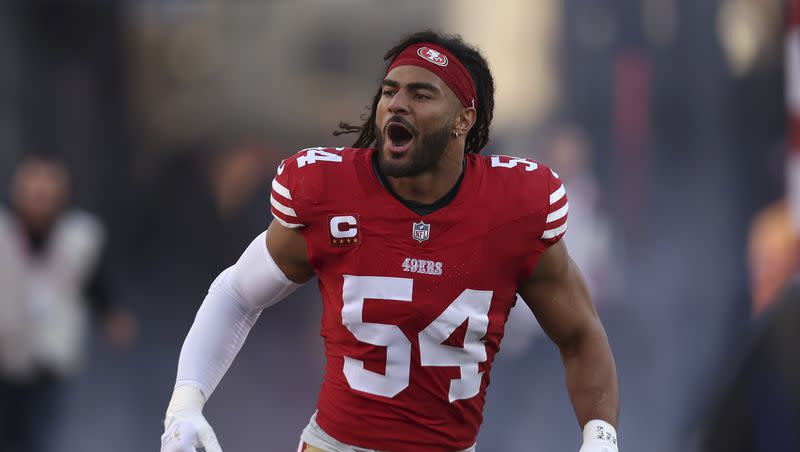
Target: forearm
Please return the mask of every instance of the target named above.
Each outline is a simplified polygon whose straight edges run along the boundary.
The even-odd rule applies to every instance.
[[[577,418],[581,428],[590,420],[596,419],[605,421],[616,427],[619,408],[619,390],[615,362],[606,335],[598,320],[595,328],[577,338],[569,344],[560,347],[562,359],[565,369],[566,386]]]
[[[186,384],[190,384],[198,388],[206,399],[210,396],[240,350],[249,332],[260,314],[260,310],[248,310],[228,288],[231,269],[227,269],[213,283],[195,318],[194,322],[185,340],[180,353],[176,382],[176,387]]]
[[[225,270],[212,284],[182,347],[178,367],[176,386],[190,384],[200,389],[206,399],[210,396],[240,350],[249,332],[263,309],[281,300],[298,286],[283,274],[266,249],[265,234],[260,234],[247,248],[235,265]]]

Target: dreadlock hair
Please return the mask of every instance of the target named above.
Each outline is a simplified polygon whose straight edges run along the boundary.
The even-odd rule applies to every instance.
[[[411,45],[424,42],[434,43],[445,48],[460,61],[470,74],[476,90],[477,98],[476,106],[477,114],[475,123],[467,134],[465,146],[465,153],[479,153],[489,140],[490,125],[493,117],[494,97],[494,82],[486,60],[477,49],[465,43],[459,35],[443,35],[430,30],[426,30],[409,35],[387,52],[383,58],[387,63],[387,69],[394,59],[406,48]],[[352,125],[346,122],[340,122],[337,130],[332,133],[336,136],[351,133],[360,134],[352,147],[363,148],[371,146],[376,140],[376,127],[375,122],[377,106],[381,97],[382,89],[380,86],[373,100],[369,115],[360,126]]]

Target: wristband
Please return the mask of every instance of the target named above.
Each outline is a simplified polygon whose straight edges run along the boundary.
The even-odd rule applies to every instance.
[[[609,447],[614,452],[618,452],[617,443],[617,434],[615,428],[607,422],[602,420],[591,420],[584,425],[583,434],[584,446],[588,445],[602,447]]]
[[[179,412],[192,412],[201,413],[206,401],[201,391],[196,386],[189,384],[184,384],[175,388],[166,413],[167,417]]]

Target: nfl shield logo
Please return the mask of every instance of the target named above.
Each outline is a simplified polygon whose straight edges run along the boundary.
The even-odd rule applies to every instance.
[[[423,221],[413,223],[412,235],[414,239],[420,242],[425,241],[429,239],[430,231],[430,224],[427,224]]]

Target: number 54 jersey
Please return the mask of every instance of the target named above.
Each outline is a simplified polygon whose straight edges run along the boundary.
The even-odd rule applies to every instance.
[[[321,327],[326,356],[326,371],[318,402],[316,421],[323,430],[341,442],[365,448],[390,451],[455,451],[473,446],[480,425],[492,361],[498,350],[519,281],[530,275],[539,255],[565,233],[568,206],[563,185],[552,170],[531,160],[500,156],[466,155],[463,175],[450,201],[424,216],[394,196],[382,183],[373,163],[374,149],[336,148],[308,148],[281,163],[272,185],[271,205],[274,218],[288,228],[300,228],[307,242],[309,259],[316,272],[324,306]]]

